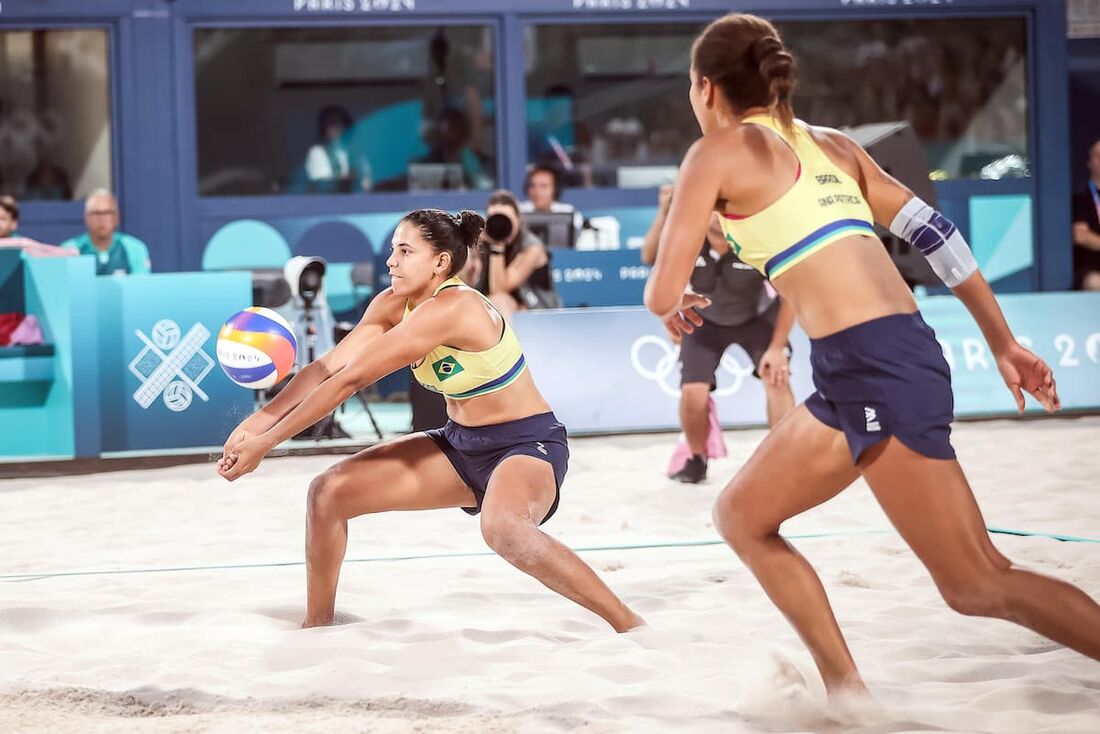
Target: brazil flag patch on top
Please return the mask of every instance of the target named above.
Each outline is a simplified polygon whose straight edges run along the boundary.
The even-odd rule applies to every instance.
[[[453,376],[465,370],[458,361],[452,356],[449,355],[431,364],[432,368],[438,380],[442,382]]]

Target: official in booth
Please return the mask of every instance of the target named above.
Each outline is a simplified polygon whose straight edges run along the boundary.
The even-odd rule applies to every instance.
[[[62,248],[74,250],[81,255],[91,255],[95,257],[97,275],[124,274],[143,274],[151,272],[151,264],[147,246],[138,238],[119,232],[119,211],[117,201],[112,193],[104,189],[96,189],[86,198],[84,218],[87,230],[83,235],[61,243]]]

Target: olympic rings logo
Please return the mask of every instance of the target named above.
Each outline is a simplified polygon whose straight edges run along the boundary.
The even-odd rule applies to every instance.
[[[663,393],[671,397],[678,397],[680,393],[679,384],[669,384],[669,377],[678,372],[680,348],[662,338],[652,335],[645,335],[635,340],[631,348],[631,362],[637,373],[645,379],[654,380]],[[753,364],[743,365],[741,359],[728,352],[721,357],[719,368],[734,378],[732,383],[716,390],[714,395],[718,397],[733,395],[741,389],[747,377],[753,375],[754,369]]]

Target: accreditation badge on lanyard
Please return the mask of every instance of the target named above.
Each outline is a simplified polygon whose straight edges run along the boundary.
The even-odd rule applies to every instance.
[[[1096,183],[1090,180],[1088,186],[1096,210],[1098,223],[1100,223],[1100,192],[1097,187]]]

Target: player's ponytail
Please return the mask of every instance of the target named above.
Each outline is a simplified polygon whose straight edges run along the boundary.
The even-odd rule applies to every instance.
[[[479,214],[471,210],[462,210],[455,218],[462,239],[467,247],[475,247],[479,242],[481,234],[485,226],[485,219]]]

